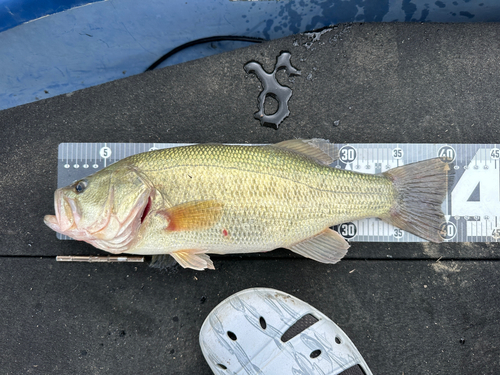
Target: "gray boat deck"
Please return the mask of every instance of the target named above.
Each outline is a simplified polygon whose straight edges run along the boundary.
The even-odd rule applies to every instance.
[[[353,243],[346,258],[336,265],[324,265],[281,250],[263,254],[213,257],[216,270],[200,272],[178,268],[164,272],[144,264],[56,263],[55,255],[103,253],[82,242],[57,240],[54,233],[43,224],[43,215],[53,213],[53,195],[57,182],[57,147],[60,142],[177,142],[272,143],[294,138],[326,138],[333,142],[376,143],[500,143],[500,24],[356,24],[339,26],[321,35],[299,35],[151,72],[0,112],[0,177],[1,210],[0,215],[0,374],[211,374],[198,345],[198,330],[211,309],[231,294],[246,288],[261,286],[279,289],[310,303],[334,320],[351,338],[375,374],[500,374],[500,245],[493,243]],[[271,72],[281,51],[290,51],[292,64],[303,73],[290,81],[283,70],[278,73],[279,80],[293,89],[289,105],[291,113],[277,130],[263,126],[253,118],[261,88],[259,80],[242,69],[250,61],[258,61]]]

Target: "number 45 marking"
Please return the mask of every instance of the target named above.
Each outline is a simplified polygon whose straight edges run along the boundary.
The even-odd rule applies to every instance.
[[[491,159],[496,160],[500,159],[500,149],[496,148],[492,148],[494,149],[491,149],[490,154]]]

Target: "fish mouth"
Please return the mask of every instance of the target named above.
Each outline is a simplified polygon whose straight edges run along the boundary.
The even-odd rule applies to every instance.
[[[54,215],[45,215],[44,218],[44,223],[50,228],[55,231],[59,233],[63,232],[62,231],[60,228],[59,223],[56,216]]]
[[[81,214],[76,203],[73,199],[66,197],[61,189],[57,189],[55,193],[54,201],[55,215],[45,215],[44,220],[45,224],[55,231],[62,234],[67,234],[76,230],[81,219]]]
[[[55,209],[55,215],[45,215],[44,220],[45,224],[53,230],[61,234],[66,235],[76,240],[85,241],[98,248],[109,252],[118,254],[128,250],[131,246],[139,231],[141,224],[145,221],[151,210],[154,193],[148,189],[138,199],[135,206],[125,218],[120,221],[110,206],[104,209],[103,213],[100,219],[94,223],[84,228],[82,224],[82,213],[77,203],[72,199],[64,195],[63,189],[58,189],[55,193],[54,201]],[[109,205],[113,200],[114,194],[110,191]]]

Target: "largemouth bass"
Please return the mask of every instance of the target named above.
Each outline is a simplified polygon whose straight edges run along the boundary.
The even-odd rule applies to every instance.
[[[447,165],[437,158],[398,167],[377,175],[357,173],[330,167],[334,159],[306,140],[292,140],[265,146],[239,146],[204,144],[151,151],[127,157],[88,177],[55,191],[55,215],[46,215],[44,221],[53,230],[112,253],[159,255],[170,254],[181,266],[198,270],[214,267],[207,253],[224,254],[263,252],[282,247],[322,263],[335,263],[345,255],[349,246],[345,239],[330,227],[342,223],[370,217],[376,217],[429,241],[441,242],[440,227],[445,220],[441,208],[447,188]]]

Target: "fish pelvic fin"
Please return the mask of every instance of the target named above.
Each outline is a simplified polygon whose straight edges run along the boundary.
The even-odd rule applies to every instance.
[[[223,203],[214,200],[207,200],[203,201],[196,201],[183,203],[160,212],[159,213],[168,217],[169,223],[165,230],[174,231],[184,231],[206,229],[211,227],[218,222],[222,214]]]
[[[311,139],[307,140],[303,139],[294,139],[292,140],[283,141],[272,146],[273,147],[289,150],[308,156],[315,159],[322,164],[329,165],[339,158],[339,152],[338,148],[327,140],[321,139]]]
[[[397,167],[382,174],[392,181],[397,194],[395,202],[390,211],[385,215],[379,218],[399,228],[432,242],[440,243],[444,241],[441,235],[441,226],[445,221],[441,206],[447,194],[448,184],[452,182],[454,177],[454,169],[448,164],[436,158]]]
[[[287,248],[290,250],[305,257],[324,263],[334,264],[341,260],[347,252],[347,250],[350,246],[346,240],[337,232],[329,228],[328,228],[313,237],[300,242]]]
[[[205,269],[210,269],[214,270],[215,268],[209,256],[205,252],[205,250],[198,250],[190,249],[186,250],[180,250],[169,254],[184,268],[189,268],[201,271]]]

